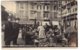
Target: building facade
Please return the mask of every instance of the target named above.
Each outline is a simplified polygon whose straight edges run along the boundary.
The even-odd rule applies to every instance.
[[[76,29],[78,29],[78,25],[77,16],[77,0],[69,0],[65,1],[62,1],[62,13],[63,23],[66,30],[67,26],[67,25],[71,25],[69,26]]]
[[[58,20],[60,16],[59,15],[60,11],[59,13],[60,10],[59,9],[61,2],[62,1],[55,0],[53,1],[17,1],[16,3],[17,9],[16,7],[17,11],[16,9],[17,13],[17,17],[21,19],[19,20],[31,21],[35,21],[36,19],[36,21],[41,23],[45,23],[46,21],[58,21]],[[44,22],[44,21],[45,21],[45,22]]]
[[[49,1],[17,1],[16,4],[17,9],[16,7],[17,17],[20,18],[21,21],[25,21],[24,23],[26,22],[27,23],[26,21],[36,21],[37,22],[44,23],[48,21],[53,21],[53,25],[54,23],[57,24],[61,21],[62,25],[64,25],[65,29],[66,29],[68,24],[69,25],[72,27],[78,28],[77,27],[77,23],[78,25],[77,20],[77,0],[65,0],[67,1],[63,0],[51,0]]]

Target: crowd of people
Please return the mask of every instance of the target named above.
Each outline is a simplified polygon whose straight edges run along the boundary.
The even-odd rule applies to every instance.
[[[13,45],[20,45],[18,44],[17,44],[17,40],[20,33],[19,34],[19,30],[23,31],[21,32],[22,34],[22,39],[25,41],[25,45],[33,45],[39,47],[45,46],[48,47],[50,46],[51,47],[56,45],[59,44],[63,46],[66,44],[67,44],[67,39],[69,38],[65,38],[66,36],[64,38],[64,40],[62,34],[60,27],[59,29],[57,25],[52,26],[54,25],[50,24],[48,26],[47,22],[45,25],[43,25],[40,23],[39,23],[36,25],[30,25],[24,24],[26,25],[21,25],[19,24],[19,20],[15,19],[16,20],[11,21],[11,19],[7,19],[9,20],[5,23],[4,36],[5,46],[10,46],[11,41],[13,41]],[[68,36],[67,35],[67,37],[68,37]]]
[[[39,25],[35,27],[35,24],[34,26],[30,26],[24,25],[22,29],[22,36],[26,43],[26,45],[30,45],[43,46],[53,46],[53,43],[57,43],[55,44],[60,43],[62,42],[60,41],[61,39],[60,35],[61,37],[60,30],[56,24],[55,26],[49,25],[46,23],[45,25],[39,24]]]

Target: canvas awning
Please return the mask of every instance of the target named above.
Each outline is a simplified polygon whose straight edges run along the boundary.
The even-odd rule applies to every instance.
[[[69,27],[64,31],[67,33],[77,32],[77,30],[73,27]]]
[[[34,21],[19,21],[19,24],[34,24]]]

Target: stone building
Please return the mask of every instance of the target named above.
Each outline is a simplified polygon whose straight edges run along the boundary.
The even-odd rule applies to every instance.
[[[53,21],[53,23],[58,24],[60,18],[59,14],[60,12],[59,8],[61,3],[61,1],[55,0],[47,0],[41,1],[43,0],[39,1],[41,0],[37,1],[33,0],[35,1],[17,1],[16,4],[17,8],[16,9],[18,19],[19,17],[21,21],[29,21],[30,22],[31,21],[35,21],[36,19],[36,22],[44,23],[48,23],[49,21]],[[29,22],[27,22],[27,23],[28,23]],[[43,23],[43,25],[44,25],[44,24]]]
[[[63,23],[65,27],[66,30],[67,26],[67,25],[71,25],[69,26],[76,29],[78,29],[78,25],[77,16],[77,0],[68,0],[66,1],[62,1],[62,13]]]

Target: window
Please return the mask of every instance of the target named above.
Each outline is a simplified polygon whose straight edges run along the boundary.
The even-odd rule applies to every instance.
[[[37,12],[37,19],[40,19],[41,17],[41,12]]]
[[[31,14],[34,14],[34,11],[31,11]]]
[[[40,4],[40,10],[42,8]]]
[[[75,8],[75,11],[77,11],[77,8]]]
[[[35,11],[31,11],[31,14],[35,14],[37,12]]]
[[[49,9],[49,5],[44,5],[43,9],[47,9],[48,10]]]
[[[22,9],[24,8],[24,4],[22,2],[20,5],[21,10]]]
[[[54,10],[57,10],[57,6],[54,6]]]
[[[54,12],[54,18],[57,18],[57,12]]]
[[[25,14],[25,16],[28,16],[28,11],[26,11]]]
[[[45,17],[48,18],[48,13],[44,13],[44,19]]]
[[[71,9],[69,9],[68,12],[71,13]]]
[[[34,5],[33,4],[31,8],[34,9]]]
[[[77,4],[77,2],[75,1],[76,6]]]
[[[73,13],[75,10],[76,9],[73,9]]]
[[[45,4],[43,8],[44,10],[45,8]]]
[[[53,6],[53,10],[58,10],[59,6]]]
[[[58,4],[59,7],[61,7],[61,4]]]
[[[34,9],[35,3],[31,3],[31,8]]]
[[[24,11],[22,10],[20,10],[20,14],[19,14],[21,18],[24,17]]]
[[[49,14],[49,12],[44,12],[44,19],[45,17],[48,18]]]
[[[41,9],[42,8],[41,5],[37,5],[37,9]]]
[[[37,10],[39,6],[40,5],[37,5]]]
[[[59,2],[55,1],[54,0],[54,4],[57,4]]]
[[[66,0],[65,3],[69,2]]]
[[[47,4],[47,9],[48,11],[49,7]]]

